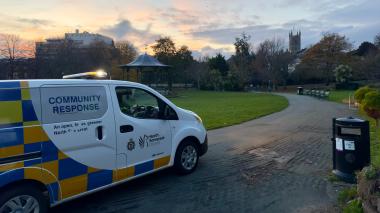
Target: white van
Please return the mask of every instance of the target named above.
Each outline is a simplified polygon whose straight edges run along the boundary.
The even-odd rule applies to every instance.
[[[154,90],[141,84],[123,81],[105,80],[64,80],[0,81],[0,212],[46,212],[49,206],[53,206],[68,200],[75,198],[172,166],[181,174],[191,173],[196,168],[199,157],[207,152],[207,135],[201,119],[193,112],[179,108],[166,98]]]

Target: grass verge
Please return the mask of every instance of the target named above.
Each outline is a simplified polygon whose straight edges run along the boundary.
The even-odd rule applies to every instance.
[[[206,128],[209,129],[213,129],[237,124],[260,117],[283,110],[288,106],[288,102],[286,98],[277,95],[264,93],[234,92],[223,92],[201,91],[191,90],[193,91],[186,91],[180,92],[178,97],[170,99],[178,106],[193,111],[199,115],[202,119]]]
[[[362,204],[360,200],[358,198],[357,191],[356,187],[351,187],[353,188],[348,188],[344,189],[339,193],[338,198],[338,203],[343,213],[362,213],[363,211]]]
[[[348,103],[349,99],[349,96],[354,94],[355,90],[332,90],[328,98],[329,101],[332,101],[340,103]]]
[[[378,131],[378,132],[377,138],[376,136],[376,127],[375,120],[366,116],[365,116],[363,112],[360,112],[366,119],[370,121],[370,136],[371,140],[370,144],[371,154],[371,164],[376,168],[380,170],[380,131]],[[376,138],[379,140],[377,141],[376,142]]]

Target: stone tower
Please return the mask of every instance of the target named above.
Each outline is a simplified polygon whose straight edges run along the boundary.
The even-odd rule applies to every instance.
[[[301,49],[301,32],[299,31],[298,30],[295,34],[292,30],[289,34],[289,51],[292,53],[296,53],[300,51]]]

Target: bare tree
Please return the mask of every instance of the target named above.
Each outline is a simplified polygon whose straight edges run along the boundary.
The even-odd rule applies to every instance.
[[[128,63],[132,61],[136,58],[138,53],[136,48],[131,42],[127,41],[120,41],[116,43],[115,46],[118,51],[119,55],[119,63],[122,64]]]
[[[380,33],[376,35],[374,39],[374,43],[379,49],[380,47]]]
[[[13,77],[15,70],[15,63],[17,59],[24,58],[28,58],[33,57],[34,53],[34,47],[31,43],[21,39],[18,35],[10,34],[0,34],[0,56],[7,59],[8,61],[9,69],[8,78],[13,78]]]
[[[286,82],[288,71],[288,64],[290,63],[291,59],[289,52],[285,51],[284,45],[284,41],[282,39],[274,38],[266,40],[260,44],[256,52],[256,59],[254,65],[257,71],[257,76],[264,82],[270,82],[271,86],[275,87],[280,84],[285,84]]]

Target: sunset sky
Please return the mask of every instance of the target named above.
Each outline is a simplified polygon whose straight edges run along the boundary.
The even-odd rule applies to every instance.
[[[374,0],[267,0],[171,0],[39,0],[0,0],[0,33],[19,34],[23,39],[34,40],[41,40],[51,37],[62,37],[65,32],[73,32],[77,29],[107,35],[116,40],[129,40],[142,51],[145,44],[151,44],[161,36],[171,36],[177,45],[187,45],[194,52],[194,56],[207,55],[214,55],[217,51],[229,56],[233,51],[234,38],[244,32],[252,36],[251,42],[257,46],[263,39],[276,37],[284,39],[286,45],[288,41],[288,32],[293,28],[302,30],[302,47],[306,47],[318,41],[323,32],[336,32],[346,35],[357,45],[366,40],[373,41],[373,37],[380,32],[380,0]]]

